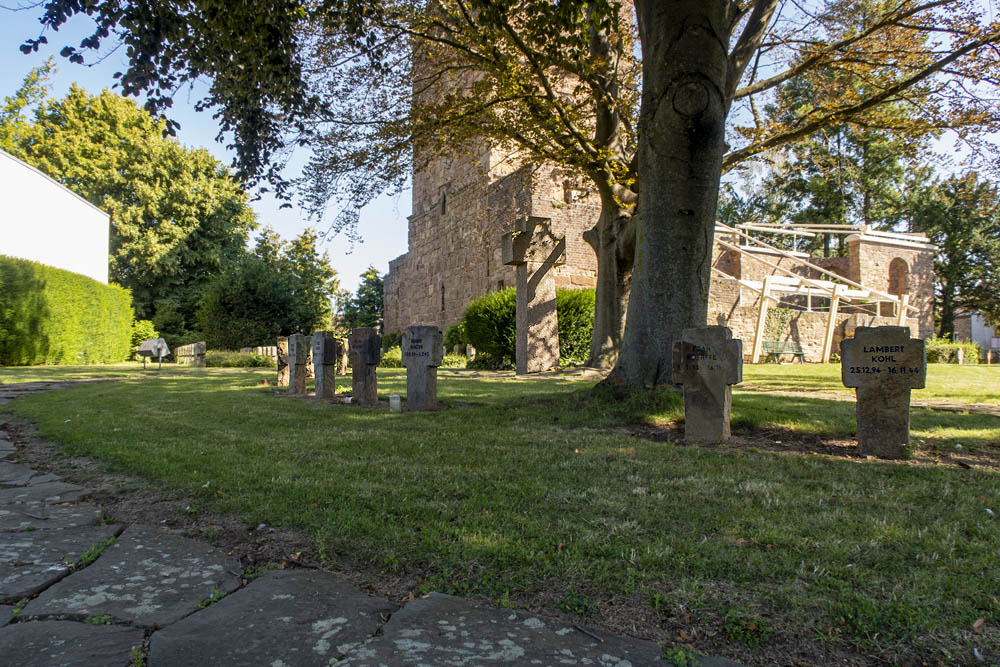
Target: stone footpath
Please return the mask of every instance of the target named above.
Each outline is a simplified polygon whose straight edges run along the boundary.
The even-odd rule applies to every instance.
[[[380,666],[385,665],[578,665],[617,666],[661,664],[662,649],[652,642],[623,638],[516,611],[486,607],[461,598],[438,594],[412,600],[403,607],[359,591],[341,576],[315,569],[272,570],[248,582],[234,559],[204,543],[168,533],[155,526],[118,524],[103,520],[99,506],[87,503],[88,490],[17,462],[17,450],[6,436],[4,414],[0,416],[0,663],[26,667],[67,667],[249,665],[284,667],[314,665]],[[71,382],[0,386],[0,404],[35,391],[63,387]],[[736,665],[725,659],[703,658],[702,665]]]

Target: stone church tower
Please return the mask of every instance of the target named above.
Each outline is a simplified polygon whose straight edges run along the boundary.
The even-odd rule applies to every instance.
[[[594,287],[597,267],[594,251],[582,238],[583,232],[593,226],[600,212],[597,194],[582,190],[558,168],[547,166],[534,169],[519,165],[505,152],[485,142],[469,153],[426,160],[416,151],[413,164],[427,166],[413,171],[412,213],[408,220],[408,252],[391,261],[384,282],[384,332],[395,332],[414,324],[435,325],[443,329],[462,318],[467,302],[485,293],[515,285],[515,267],[502,264],[500,237],[520,220],[530,215],[548,219],[553,232],[566,235],[566,263],[553,269],[557,287]]]

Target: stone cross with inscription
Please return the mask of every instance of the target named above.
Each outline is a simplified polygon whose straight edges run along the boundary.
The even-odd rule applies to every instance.
[[[502,238],[502,256],[504,264],[516,266],[516,369],[518,374],[547,370],[559,364],[559,341],[553,268],[566,262],[566,243],[564,234],[553,234],[548,218],[531,216],[518,222],[515,231],[504,234]]]
[[[301,334],[293,334],[288,337],[288,378],[290,395],[302,395],[306,394],[307,366],[312,337]]]
[[[683,386],[685,414],[685,441],[692,443],[713,443],[725,441],[730,437],[731,385],[742,382],[742,340],[733,339],[731,330],[723,326],[683,329],[679,340],[674,341],[672,353],[672,383]]]
[[[924,340],[911,338],[909,327],[893,326],[857,327],[854,339],[846,339],[841,342],[842,381],[845,386],[856,389],[856,405],[858,453],[891,459],[908,457],[910,414],[910,390],[925,387],[926,375],[926,353]]]
[[[286,387],[289,385],[288,356],[288,337],[278,337],[276,346],[277,358],[277,387]]]
[[[381,340],[376,329],[371,327],[353,328],[349,338],[349,353],[352,370],[352,396],[355,403],[364,406],[377,406],[377,378],[376,369],[381,359]]]
[[[326,331],[315,331],[312,338],[312,359],[314,368],[315,386],[315,399],[332,399],[336,392],[335,388],[337,363],[339,358],[339,340],[333,337],[333,333]]]
[[[437,326],[408,326],[402,338],[402,364],[407,370],[407,410],[412,411],[436,410],[437,368],[443,360],[443,334]]]

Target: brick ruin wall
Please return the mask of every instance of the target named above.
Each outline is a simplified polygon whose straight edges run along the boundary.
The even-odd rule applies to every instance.
[[[393,260],[385,280],[384,332],[400,331],[413,324],[435,325],[443,329],[462,318],[467,303],[477,296],[515,284],[515,268],[501,264],[500,237],[518,218],[529,215],[549,218],[554,232],[566,234],[567,262],[554,269],[557,287],[594,287],[597,257],[581,235],[595,223],[600,210],[596,195],[575,187],[557,168],[514,168],[494,149],[452,160],[436,160],[414,175],[413,209],[408,228],[409,252]],[[933,253],[925,249],[867,239],[848,239],[849,257],[811,258],[810,262],[866,286],[893,294],[910,293],[910,302],[920,310],[906,321],[921,339],[933,334]],[[743,340],[745,353],[749,359],[757,320],[760,294],[729,279],[712,276],[708,323],[730,326],[735,337]],[[799,342],[808,360],[820,359],[828,318],[828,298],[793,296],[780,304],[797,309],[781,339]],[[730,275],[758,282],[777,271],[752,257],[757,256],[803,276],[818,279],[829,278],[789,257],[763,252],[741,255],[716,244],[712,264]],[[852,337],[857,326],[895,325],[898,320],[893,306],[873,304],[841,305],[835,322],[833,351],[837,353],[841,339]]]

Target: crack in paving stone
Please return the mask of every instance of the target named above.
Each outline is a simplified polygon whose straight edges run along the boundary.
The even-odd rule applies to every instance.
[[[145,636],[141,629],[109,625],[98,625],[56,620],[46,620],[27,623],[14,623],[0,628],[0,655],[21,667],[49,667],[56,665],[63,667],[92,667],[110,665],[129,665],[133,646],[142,646]]]
[[[127,529],[114,545],[110,546],[94,564],[55,584],[29,603],[21,614],[31,616],[108,613],[118,620],[148,627],[165,627],[195,611],[198,605],[218,592],[227,594],[240,587],[240,577],[231,573],[239,570],[237,562],[204,543],[170,534],[149,526],[132,526]]]
[[[0,489],[0,505],[53,505],[68,502],[76,502],[91,492],[80,486],[63,482],[46,482],[38,485],[23,487]]]
[[[65,528],[97,525],[103,517],[101,509],[94,504],[52,505],[15,505],[4,507],[0,506],[0,532],[15,532],[39,530],[56,530]]]
[[[13,601],[36,595],[73,572],[81,557],[99,544],[117,535],[123,530],[123,526],[109,525],[66,528],[55,531],[24,531],[17,533],[6,533],[0,544],[0,600]]]
[[[201,665],[286,664],[298,667],[325,666],[368,639],[383,623],[382,618],[397,608],[382,598],[375,598],[359,591],[341,576],[318,570],[295,569],[271,571],[220,601],[152,635],[148,663],[150,667],[197,667]]]

